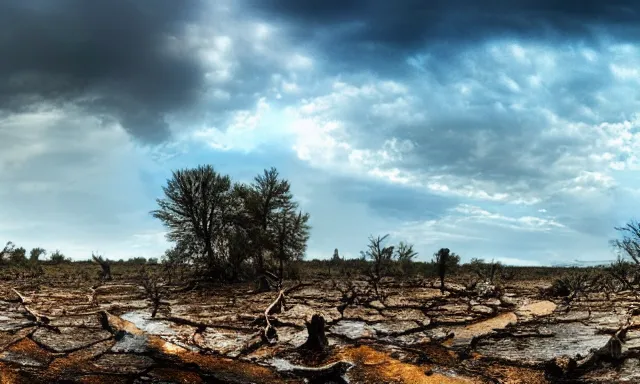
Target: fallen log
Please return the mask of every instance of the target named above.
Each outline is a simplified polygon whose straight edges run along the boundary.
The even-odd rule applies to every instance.
[[[103,329],[115,335],[122,333],[127,333],[136,336],[146,336],[153,355],[163,356],[170,354],[182,353],[187,351],[187,349],[172,343],[168,342],[157,336],[147,334],[138,328],[132,323],[117,316],[112,315],[106,311],[99,311],[98,316],[99,320]]]

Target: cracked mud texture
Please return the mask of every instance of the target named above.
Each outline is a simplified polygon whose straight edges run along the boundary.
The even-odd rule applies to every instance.
[[[234,285],[187,291],[171,286],[167,306],[153,319],[142,289],[132,281],[117,281],[98,286],[93,296],[89,284],[42,279],[36,283],[27,281],[0,281],[0,383],[304,383],[305,378],[300,367],[323,367],[338,362],[348,362],[354,366],[343,375],[346,383],[545,383],[564,382],[587,383],[638,382],[640,378],[640,332],[634,329],[628,332],[620,360],[602,359],[580,369],[563,369],[562,361],[579,362],[592,352],[604,348],[616,329],[625,324],[640,324],[640,317],[630,315],[639,304],[632,295],[624,292],[606,299],[595,294],[581,298],[570,306],[538,297],[539,282],[511,282],[498,297],[484,297],[465,291],[462,285],[450,284],[443,295],[433,280],[413,282],[386,281],[384,301],[363,294],[344,308],[343,294],[328,280],[309,281],[286,295],[285,310],[269,317],[277,332],[277,342],[268,345],[259,337],[265,325],[264,311],[277,296],[277,292],[251,293],[251,285]],[[314,314],[321,314],[326,322],[327,349],[322,354],[299,350],[308,337],[305,322]],[[24,304],[13,288],[25,299]]]

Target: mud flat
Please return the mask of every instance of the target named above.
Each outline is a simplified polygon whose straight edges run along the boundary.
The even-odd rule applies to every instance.
[[[56,286],[43,283],[38,288],[0,281],[0,378],[0,383],[194,383],[219,382],[242,383],[291,383],[320,382],[330,376],[333,382],[369,383],[550,383],[565,380],[573,382],[636,382],[640,376],[640,332],[633,329],[626,334],[621,355],[613,358],[603,354],[617,328],[637,322],[627,309],[636,299],[625,296],[607,302],[596,297],[586,297],[570,306],[536,297],[536,285],[511,291],[508,287],[498,296],[488,297],[467,292],[455,284],[444,294],[422,283],[414,289],[401,284],[389,284],[385,301],[363,296],[345,305],[344,296],[325,281],[310,281],[286,294],[285,306],[267,316],[277,335],[270,340],[264,337],[267,320],[264,312],[279,295],[275,292],[252,294],[250,286],[217,287],[215,292],[175,289],[171,291],[168,306],[151,319],[149,305],[138,285],[121,282],[103,285],[88,296],[89,288]],[[325,322],[326,346],[322,351],[301,350],[308,338],[307,324],[313,315],[321,315]]]

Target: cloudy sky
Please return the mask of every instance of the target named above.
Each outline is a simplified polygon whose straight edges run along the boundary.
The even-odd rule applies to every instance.
[[[394,239],[413,242],[425,261],[440,247],[449,247],[467,260],[476,257],[518,264],[547,264],[613,258],[608,240],[615,236],[613,228],[639,215],[640,119],[640,7],[632,1],[451,0],[447,1],[281,0],[95,0],[5,0],[0,3],[0,242],[9,240],[26,247],[58,248],[71,257],[86,260],[94,250],[116,259],[135,256],[158,257],[167,247],[162,226],[149,215],[171,170],[206,163],[242,182],[273,165],[290,181],[303,209],[310,213],[313,227],[307,258],[328,258],[336,247],[346,256],[356,256],[371,235],[390,233]]]

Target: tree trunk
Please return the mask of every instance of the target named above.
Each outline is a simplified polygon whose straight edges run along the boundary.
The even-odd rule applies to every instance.
[[[264,263],[264,259],[262,255],[262,251],[259,251],[256,256],[256,269],[257,275],[256,288],[255,292],[266,292],[271,291],[271,287],[266,277]]]
[[[282,257],[280,257],[279,260],[279,289],[281,289],[283,285],[284,275],[284,262]]]
[[[260,274],[256,283],[256,290],[254,290],[258,293],[263,292],[267,292],[271,291],[271,287],[269,283],[265,274]]]
[[[154,301],[153,304],[152,312],[151,314],[151,318],[155,318],[156,315],[159,307],[159,301]]]
[[[308,333],[308,340],[299,348],[315,351],[323,351],[326,347],[328,343],[325,334],[325,320],[321,315],[315,314],[312,317],[311,322],[305,322]]]
[[[215,268],[215,254],[212,246],[210,242],[206,242],[205,248],[207,255],[207,261],[208,271],[210,274],[214,272]]]

